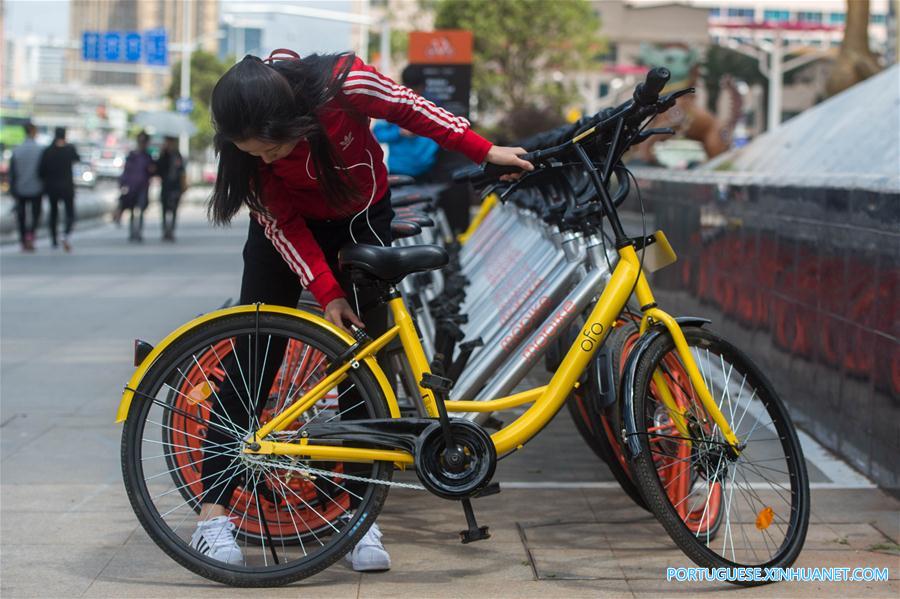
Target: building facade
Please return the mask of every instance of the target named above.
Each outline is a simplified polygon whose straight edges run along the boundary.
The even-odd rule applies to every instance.
[[[846,20],[846,1],[841,0],[691,0],[691,4],[709,11],[710,35],[714,43],[722,43],[732,39],[745,39],[749,35],[755,39],[772,40],[772,32],[757,27],[764,24],[783,27],[782,38],[786,44],[814,47],[836,47],[840,45]],[[870,0],[870,12],[869,33],[872,50],[880,55],[888,49],[890,0]],[[752,29],[760,33],[747,34],[750,28],[742,29],[740,25],[757,26]]]
[[[80,49],[71,49],[69,57],[69,76],[71,81],[91,85],[114,85],[137,86],[148,92],[157,91],[164,88],[169,76],[172,64],[180,60],[183,38],[185,7],[186,2],[190,23],[190,42],[194,48],[212,52],[217,52],[219,29],[219,0],[71,0],[69,33],[71,40],[80,43],[84,31],[133,31],[142,32],[154,29],[166,29],[169,47],[169,67],[152,67],[145,65],[122,65],[81,61]]]
[[[231,58],[238,59],[248,54],[266,56],[273,50],[280,48],[292,49],[302,55],[339,52],[349,50],[360,53],[360,28],[352,20],[365,19],[367,3],[360,0],[333,0],[326,3],[309,0],[298,0],[288,3],[235,1],[221,3],[221,24],[217,51],[221,59]]]

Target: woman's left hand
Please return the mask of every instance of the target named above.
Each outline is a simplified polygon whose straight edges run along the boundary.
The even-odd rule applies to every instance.
[[[520,147],[507,147],[494,145],[490,149],[486,157],[486,162],[497,165],[504,166],[515,166],[520,168],[525,171],[530,171],[534,170],[534,166],[529,162],[522,159],[518,156],[528,153],[525,149]],[[501,180],[508,181],[517,179],[522,175],[519,173],[500,176]]]
[[[352,334],[351,324],[364,329],[364,324],[353,311],[346,298],[341,297],[335,299],[328,303],[324,310],[324,316],[326,320]]]

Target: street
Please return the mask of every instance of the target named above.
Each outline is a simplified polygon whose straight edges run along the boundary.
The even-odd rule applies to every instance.
[[[74,253],[51,252],[43,239],[34,255],[22,255],[14,244],[0,247],[2,352],[0,436],[3,557],[2,594],[11,597],[103,597],[250,596],[253,591],[223,588],[183,569],[154,546],[136,520],[122,486],[119,459],[121,426],[113,422],[123,384],[132,372],[132,339],[141,338],[153,343],[184,322],[238,296],[245,215],[230,228],[209,227],[200,205],[187,205],[182,212],[177,244],[160,242],[159,213],[148,212],[144,244],[128,244],[126,230],[105,224],[74,234]],[[570,597],[678,595],[723,590],[746,596],[898,596],[900,503],[803,434],[813,491],[812,518],[806,546],[796,566],[890,567],[891,581],[866,583],[783,583],[775,587],[741,590],[723,583],[666,583],[666,566],[691,566],[652,517],[631,504],[600,461],[587,449],[564,410],[527,449],[500,463],[497,476],[504,492],[474,502],[481,524],[491,525],[492,540],[463,547],[455,535],[465,522],[459,505],[405,489],[392,491],[380,521],[394,565],[390,573],[359,575],[342,563],[293,587],[263,591],[267,596],[368,597],[373,596]]]

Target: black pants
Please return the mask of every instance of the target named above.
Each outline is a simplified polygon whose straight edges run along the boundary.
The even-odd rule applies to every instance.
[[[243,252],[244,266],[240,298],[240,304],[264,303],[296,308],[302,289],[299,279],[264,234],[263,228],[252,218]],[[362,310],[360,315],[370,336],[377,337],[387,330],[388,310],[386,305],[378,303],[375,289],[361,287],[355,290],[348,273],[340,271],[337,264],[337,250],[353,241],[350,234],[350,218],[332,221],[307,223],[355,312],[357,301]],[[227,506],[236,486],[241,483],[236,466],[229,466],[231,459],[216,447],[233,441],[227,434],[214,426],[209,426],[203,449],[212,448],[211,455],[204,460],[202,471],[205,493],[203,502]],[[215,411],[223,411],[227,417],[211,415],[211,422],[220,422],[227,430],[229,420],[242,426],[248,421],[247,404],[227,380],[241,381],[241,372],[250,373],[250,339],[235,339],[236,351],[223,361],[227,375],[218,395],[220,404]],[[388,196],[370,208],[368,224],[364,213],[354,220],[353,233],[357,242],[376,245],[391,244],[390,224],[394,214]],[[255,363],[260,366],[258,389],[269,390],[281,365],[287,339],[267,339],[259,343]],[[364,418],[368,415],[356,392],[339,387],[341,419],[348,420]],[[264,394],[253,408],[257,416],[263,411],[266,398]],[[360,496],[360,485],[343,485]],[[319,490],[329,492],[323,481]]]
[[[177,211],[180,201],[182,193],[180,188],[174,189],[169,189],[164,186],[161,191],[160,197],[162,208],[162,227],[163,237],[171,239],[174,235]]]
[[[68,238],[73,229],[75,221],[74,194],[74,190],[63,189],[57,190],[49,189],[48,195],[50,210],[49,227],[52,244],[55,247],[58,243],[57,231],[58,215],[58,204],[61,200],[64,204],[65,216],[64,237]]]
[[[27,237],[33,238],[36,229],[40,221],[42,205],[41,204],[42,196],[16,196],[16,211],[20,240],[23,245]],[[30,208],[32,222],[28,223],[27,214]]]

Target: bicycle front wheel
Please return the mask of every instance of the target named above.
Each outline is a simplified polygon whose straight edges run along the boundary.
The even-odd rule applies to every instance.
[[[241,452],[248,433],[278,415],[320,382],[347,344],[326,329],[302,319],[280,314],[250,312],[222,316],[187,332],[161,354],[139,384],[124,427],[122,443],[123,478],[134,511],[149,536],[173,559],[201,576],[233,586],[276,586],[304,578],[324,569],[349,551],[378,515],[386,497],[393,467],[390,463],[352,464],[295,459],[288,456],[249,456]],[[348,418],[388,418],[386,402],[374,375],[363,364],[275,437],[284,443],[301,439],[306,425]],[[195,549],[192,539],[202,504],[221,504],[234,527],[235,542],[240,549],[240,560],[218,561]]]
[[[727,455],[724,437],[701,402],[669,335],[663,334],[650,345],[637,367],[634,382],[634,415],[641,452],[633,462],[632,471],[643,495],[673,540],[697,564],[705,568],[734,567],[788,567],[795,561],[805,541],[810,509],[809,484],[801,446],[787,410],[767,379],[741,350],[704,328],[684,327],[684,333],[692,355],[713,398],[743,447],[736,460]],[[678,430],[672,408],[664,403],[660,385],[665,385],[677,411],[684,415],[685,428]]]

